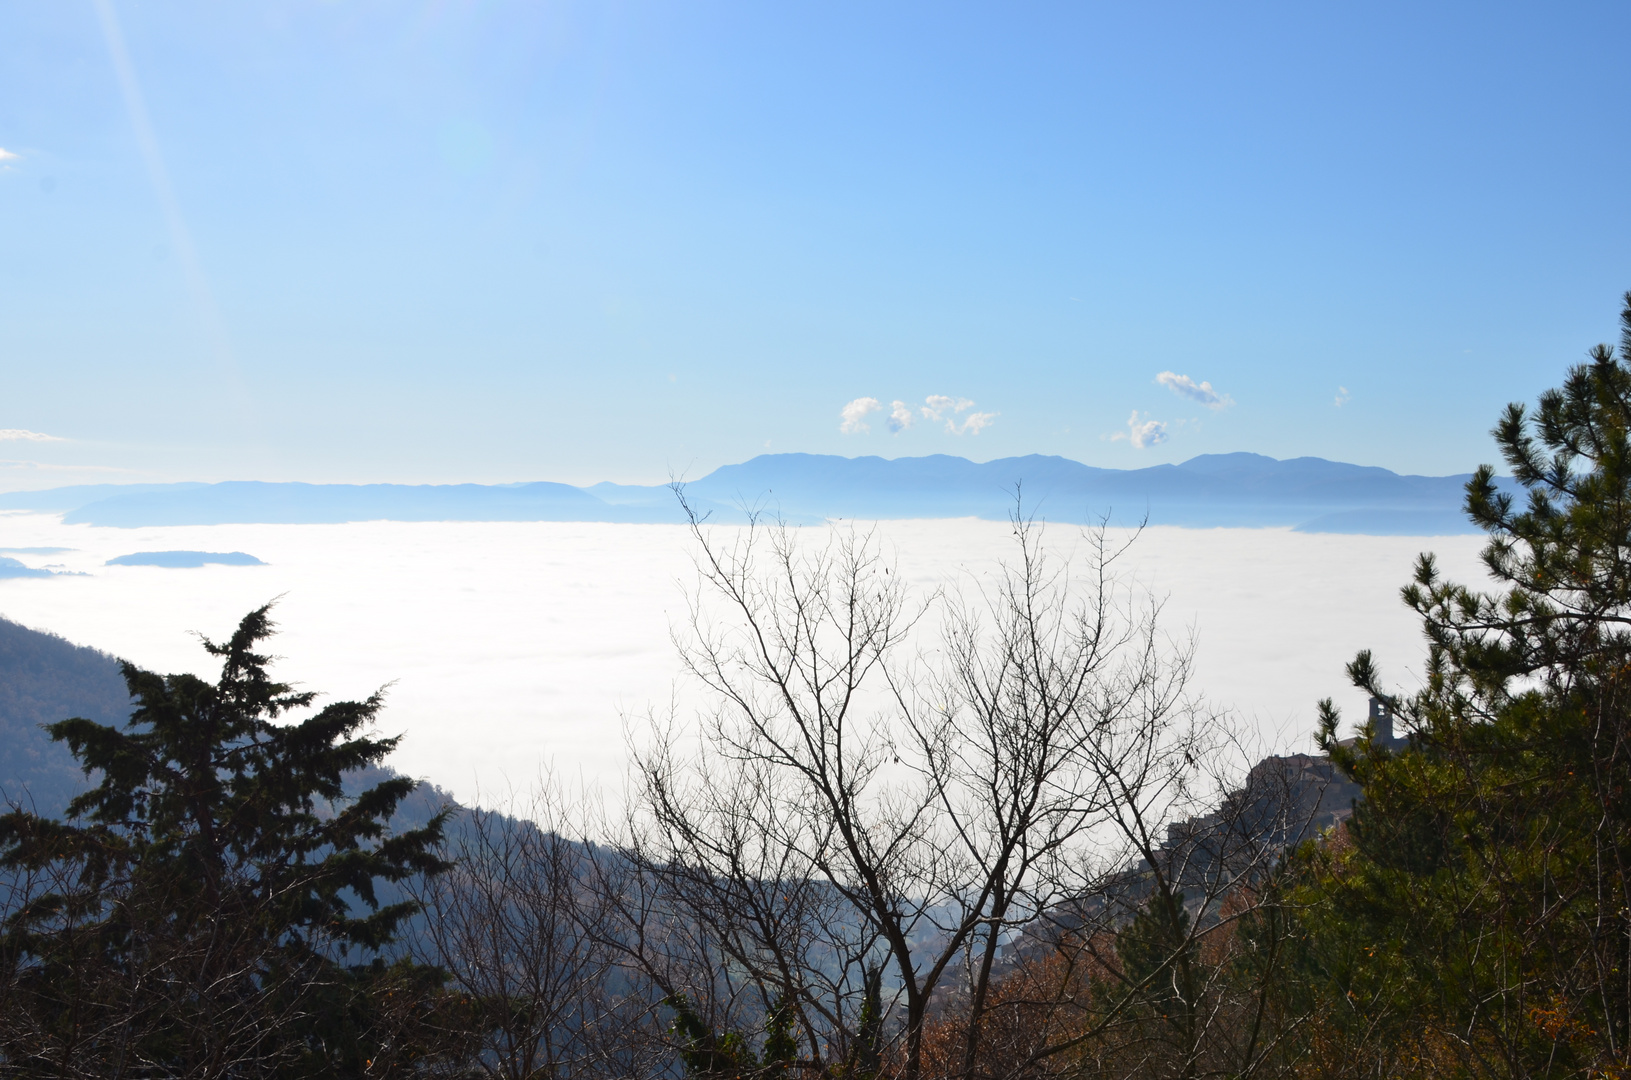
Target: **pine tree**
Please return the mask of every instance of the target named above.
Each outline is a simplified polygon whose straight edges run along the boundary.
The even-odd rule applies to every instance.
[[[1377,1043],[1369,1060],[1392,1074],[1524,1076],[1623,1075],[1631,1063],[1631,587],[1631,296],[1627,294],[1620,349],[1599,346],[1531,411],[1510,405],[1492,433],[1526,498],[1521,503],[1483,466],[1468,484],[1467,513],[1490,534],[1482,559],[1499,588],[1488,593],[1443,580],[1432,556],[1423,555],[1403,599],[1420,615],[1431,649],[1421,692],[1393,699],[1367,652],[1348,669],[1354,684],[1392,701],[1411,739],[1399,753],[1366,739],[1347,747],[1336,742],[1337,712],[1325,702],[1321,733],[1328,751],[1365,789],[1343,846],[1307,856],[1311,885],[1304,890],[1311,936],[1303,972],[1327,985],[1329,1024]]]
[[[0,819],[0,860],[21,895],[0,932],[0,973],[8,999],[0,1010],[0,1057],[10,1069],[98,1075],[286,1076],[375,1071],[416,1051],[414,1012],[433,1004],[440,973],[403,961],[388,963],[386,952],[416,906],[406,901],[383,902],[378,886],[446,869],[436,854],[446,811],[423,827],[392,835],[386,823],[417,782],[394,775],[348,798],[344,778],[383,761],[398,740],[369,735],[382,698],[332,703],[296,721],[292,714],[311,708],[317,696],[274,680],[258,647],[274,630],[266,606],[246,616],[228,642],[203,646],[223,663],[218,682],[122,666],[135,709],[122,729],[76,718],[47,726],[52,738],[65,743],[96,786],[72,801],[66,821],[53,821],[17,807]]]

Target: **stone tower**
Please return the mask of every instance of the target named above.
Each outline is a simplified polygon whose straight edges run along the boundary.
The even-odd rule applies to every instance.
[[[1384,747],[1391,747],[1401,740],[1396,738],[1394,728],[1394,715],[1386,700],[1373,696],[1369,700],[1369,720],[1377,741]]]

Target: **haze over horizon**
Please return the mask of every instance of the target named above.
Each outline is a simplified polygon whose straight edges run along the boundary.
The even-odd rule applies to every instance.
[[[219,639],[251,608],[278,597],[277,673],[342,701],[389,687],[382,729],[407,736],[392,764],[476,804],[528,786],[543,769],[614,792],[624,772],[627,721],[650,710],[690,717],[699,689],[683,678],[673,636],[684,633],[694,575],[688,531],[677,525],[540,522],[375,521],[344,524],[196,525],[118,529],[66,523],[53,514],[6,514],[6,539],[21,562],[56,573],[0,581],[0,616],[162,670],[212,677],[219,662],[198,647],[197,633]],[[1190,529],[1148,528],[1117,564],[1126,581],[1163,598],[1163,627],[1177,638],[1196,635],[1194,691],[1237,715],[1263,748],[1309,749],[1316,701],[1334,695],[1353,724],[1364,716],[1364,696],[1347,685],[1341,667],[1359,647],[1373,649],[1390,679],[1414,687],[1425,651],[1418,624],[1396,596],[1420,550],[1435,551],[1447,575],[1475,584],[1483,538],[1313,535],[1284,529]],[[884,552],[918,600],[940,587],[976,589],[1012,551],[1012,532],[1005,522],[967,520],[890,522],[876,533]],[[1052,555],[1087,558],[1081,529],[1057,525],[1046,530]],[[925,624],[912,642],[932,650],[938,630]],[[262,565],[221,565],[226,552],[252,556]],[[185,563],[152,555],[215,555]]]
[[[947,458],[976,465],[1035,458],[1058,460],[1116,472],[1134,473],[1161,465],[1182,466],[1204,460],[1245,456],[1278,463],[1305,461],[1357,466],[1366,469],[1384,467],[1362,462],[1336,462],[1314,455],[1296,455],[1281,459],[1248,451],[1205,452],[1173,461],[1149,460],[1109,466],[1095,465],[1064,455],[1035,453],[997,456],[953,453],[942,450],[922,453],[877,453],[835,454],[804,451],[765,451],[738,461],[721,461],[716,468],[694,475],[671,471],[666,477],[637,481],[603,479],[566,481],[540,476],[482,486],[510,486],[532,483],[566,483],[586,491],[611,486],[667,487],[677,482],[692,483],[730,469],[768,460],[802,458],[854,462],[875,460],[898,463]],[[200,481],[192,476],[158,479],[114,474],[125,470],[76,470],[71,466],[44,466],[39,463],[0,461],[0,494],[21,494],[85,487],[126,486],[137,489],[160,485],[234,482],[250,478],[237,476]],[[349,485],[387,484],[441,486],[480,483],[461,479],[418,481],[336,480],[312,481],[297,477],[271,481],[255,478],[255,482]],[[40,438],[38,433],[22,430],[0,431],[0,441],[44,443],[69,441],[56,438]],[[42,465],[35,469],[5,473],[4,468],[28,464]],[[1426,474],[1387,470],[1401,476],[1416,477]],[[1447,476],[1467,476],[1470,468]]]
[[[1604,1],[1543,10],[1512,5],[1208,7],[750,6],[492,2],[154,4],[88,0],[10,8],[0,40],[0,315],[7,400],[0,412],[0,491],[89,482],[296,480],[315,482],[657,482],[778,451],[897,457],[949,452],[982,461],[1037,452],[1120,469],[1235,451],[1351,462],[1422,475],[1459,474],[1495,457],[1487,430],[1506,401],[1532,399],[1613,330],[1620,293],[1631,283],[1625,96],[1617,73],[1631,9]]]

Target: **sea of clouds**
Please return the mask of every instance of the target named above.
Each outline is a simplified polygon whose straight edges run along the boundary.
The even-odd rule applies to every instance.
[[[64,525],[56,515],[0,514],[0,549],[67,547],[59,554],[12,554],[28,565],[69,572],[67,576],[0,580],[0,615],[166,672],[215,673],[194,634],[224,638],[247,610],[276,598],[278,674],[335,698],[358,698],[390,684],[382,730],[405,735],[392,763],[469,801],[490,801],[544,773],[614,797],[624,778],[628,718],[694,700],[679,676],[674,634],[683,630],[694,574],[692,538],[679,526],[552,523],[361,523],[337,525],[244,525],[119,529]],[[1354,722],[1364,717],[1364,697],[1346,685],[1342,667],[1359,648],[1371,648],[1400,689],[1413,688],[1425,652],[1418,623],[1397,597],[1419,551],[1435,551],[1449,577],[1483,583],[1477,536],[1387,537],[1294,533],[1287,529],[1160,529],[1147,528],[1118,565],[1165,599],[1163,623],[1179,637],[1193,631],[1198,651],[1194,685],[1276,749],[1309,749],[1316,700],[1333,696]],[[1015,551],[1007,523],[967,520],[881,522],[876,534],[913,590],[976,586]],[[268,565],[185,568],[104,565],[117,555],[178,549],[254,554]],[[1049,547],[1085,566],[1080,529],[1058,526],[1048,532]],[[814,543],[826,534],[820,527],[801,530]]]

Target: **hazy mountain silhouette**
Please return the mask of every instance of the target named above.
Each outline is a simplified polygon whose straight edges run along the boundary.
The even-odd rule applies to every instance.
[[[107,560],[105,566],[146,566],[166,568],[200,568],[208,564],[240,566],[260,566],[265,564],[262,560],[243,552],[218,553],[184,550],[141,552],[120,556]]]
[[[686,489],[713,503],[756,501],[789,514],[873,518],[969,516],[1000,519],[1013,509],[1018,491],[1029,509],[1050,520],[1080,522],[1106,517],[1126,525],[1148,517],[1151,523],[1199,526],[1301,525],[1345,532],[1470,531],[1459,511],[1467,475],[1446,477],[1401,476],[1384,469],[1305,458],[1282,461],[1256,454],[1203,455],[1183,463],[1132,470],[1101,469],[1060,457],[1034,455],[979,464],[947,455],[892,460],[804,455],[766,455],[719,469]],[[1351,515],[1326,526],[1325,520],[1344,512]]]
[[[14,578],[47,577],[53,576],[52,572],[48,570],[28,567],[19,560],[6,556],[0,556],[0,578]]]
[[[543,482],[514,485],[320,485],[299,483],[227,482],[110,495],[75,507],[65,515],[65,522],[122,527],[262,523],[333,523],[367,520],[431,521],[436,520],[600,520],[606,504],[571,485]]]
[[[1021,492],[1027,511],[1052,521],[1168,524],[1190,526],[1293,526],[1309,531],[1381,534],[1437,534],[1475,531],[1459,511],[1468,474],[1442,477],[1414,476],[1311,457],[1283,460],[1247,453],[1200,456],[1180,464],[1128,470],[1098,468],[1057,456],[1031,455],[979,463],[948,455],[893,459],[804,454],[767,454],[719,469],[684,486],[692,505],[719,520],[740,520],[743,510],[758,510],[799,522],[836,518],[1007,517]],[[98,485],[0,495],[0,508],[63,512],[65,522],[120,527],[253,523],[320,523],[371,520],[674,522],[682,517],[669,485],[598,484],[585,488],[546,482],[505,485],[318,485],[298,483],[227,482],[218,484]]]

